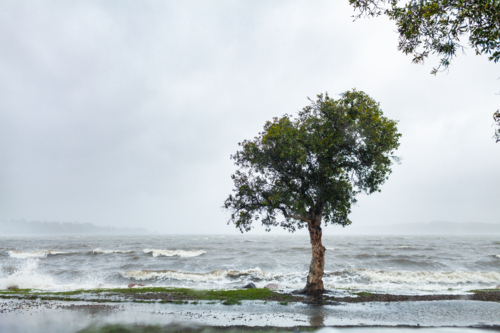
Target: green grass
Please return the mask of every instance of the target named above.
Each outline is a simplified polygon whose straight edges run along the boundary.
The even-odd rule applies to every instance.
[[[280,294],[265,288],[229,290],[201,290],[182,288],[147,287],[145,288],[125,288],[103,289],[94,289],[78,290],[59,292],[43,292],[29,289],[7,290],[0,290],[0,297],[9,297],[18,295],[22,298],[34,299],[39,298],[46,300],[77,300],[70,296],[78,296],[83,297],[95,295],[133,297],[135,302],[162,300],[162,302],[171,302],[182,301],[175,304],[183,304],[188,301],[192,301],[192,304],[197,304],[198,301],[219,301],[227,305],[241,304],[240,302],[244,300],[260,300],[264,301],[275,300],[283,302],[294,301],[292,296]],[[143,294],[157,294],[157,298],[153,297],[149,299],[141,299]],[[108,300],[100,297],[99,301]]]
[[[13,294],[26,294],[31,293],[34,291],[31,289],[8,289],[6,290],[0,290],[0,294],[8,295]]]
[[[369,297],[374,295],[374,294],[367,292],[356,292],[358,293],[354,293],[354,294],[359,296],[360,297]]]
[[[474,293],[478,293],[495,292],[500,292],[500,289],[481,289],[477,290],[469,290],[468,292]]]

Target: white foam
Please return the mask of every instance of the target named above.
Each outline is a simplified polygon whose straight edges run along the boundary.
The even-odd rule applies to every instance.
[[[16,271],[12,274],[5,277],[0,277],[0,289],[6,289],[15,286],[21,289],[40,289],[53,288],[55,284],[52,277],[47,275],[42,274],[37,272],[38,264],[37,260],[33,258],[28,258],[28,260]]]
[[[398,246],[398,248],[403,249],[407,249],[412,248],[412,246],[404,245],[400,246]]]
[[[21,259],[30,258],[41,258],[46,257],[49,255],[65,254],[66,252],[57,251],[49,250],[40,250],[36,251],[27,252],[17,251],[8,251],[10,257],[15,258],[23,258]]]
[[[136,280],[167,279],[171,279],[188,281],[201,282],[218,281],[230,278],[250,277],[262,279],[272,279],[283,276],[283,274],[275,274],[266,272],[257,267],[258,268],[243,271],[229,270],[215,270],[208,273],[195,273],[170,270],[154,271],[150,270],[130,271],[122,272],[121,275],[126,278],[131,278]]]
[[[326,247],[327,250],[333,250],[331,251],[335,250],[339,250],[341,248],[335,247]]]
[[[128,253],[135,252],[132,250],[125,251],[121,250],[103,250],[99,248],[92,250],[92,253],[97,254],[103,254],[120,253]]]
[[[495,257],[500,259],[500,254],[494,254],[496,255],[492,255]]]
[[[440,271],[434,272],[422,272],[400,271],[393,272],[387,271],[359,270],[361,275],[367,277],[372,281],[379,282],[402,283],[420,284],[439,283],[455,284],[464,283],[492,283],[500,281],[500,272],[461,272],[457,271],[451,272]]]
[[[185,257],[193,257],[201,255],[207,252],[203,250],[194,251],[174,250],[149,249],[144,249],[143,252],[146,253],[152,253],[153,257],[164,256],[170,257],[174,256]]]

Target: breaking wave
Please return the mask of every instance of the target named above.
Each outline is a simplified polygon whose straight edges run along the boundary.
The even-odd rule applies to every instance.
[[[339,271],[325,272],[324,279],[325,286],[329,288],[350,288],[364,290],[376,290],[396,292],[399,290],[404,291],[432,290],[438,292],[448,292],[450,287],[460,290],[468,290],[477,286],[486,286],[497,285],[500,281],[500,272],[425,272],[368,270],[370,269],[344,269]],[[145,270],[127,271],[120,273],[123,278],[144,281],[153,281],[172,280],[199,283],[220,284],[228,286],[233,283],[258,282],[263,283],[277,283],[281,289],[295,289],[303,287],[308,272],[280,273],[274,273],[263,271],[259,268],[247,270],[216,270],[205,273],[197,273],[172,270]]]
[[[492,256],[500,259],[500,254],[495,254]]]
[[[0,277],[0,289],[6,289],[10,287],[14,287],[22,289],[39,289],[50,288],[55,286],[55,284],[52,277],[38,272],[38,263],[36,259],[32,258],[28,258],[28,260],[17,270],[14,273],[7,276]]]
[[[207,252],[203,250],[194,251],[174,250],[149,249],[144,249],[143,252],[146,253],[152,253],[153,258],[154,257],[163,256],[170,257],[174,256],[185,257],[193,257],[201,255]]]
[[[500,272],[461,272],[457,271],[453,272],[439,271],[432,272],[412,271],[390,271],[380,270],[358,269],[347,269],[328,273],[324,275],[333,277],[339,282],[351,280],[353,282],[357,280],[360,282],[375,283],[401,284],[412,285],[418,285],[423,286],[437,284],[461,284],[482,283],[486,284],[493,283],[498,283],[500,280]]]
[[[132,250],[125,250],[127,251],[121,250],[103,250],[99,248],[92,250],[93,255],[94,254],[103,254],[120,253],[130,253],[135,252]]]
[[[19,258],[23,259],[28,258],[43,258],[49,256],[47,255],[67,254],[67,252],[56,251],[50,250],[40,250],[36,251],[27,252],[17,251],[8,251],[10,257],[15,258]]]
[[[154,280],[171,279],[188,281],[203,282],[214,281],[228,279],[236,279],[248,277],[255,279],[272,279],[284,276],[283,274],[274,274],[263,271],[259,268],[242,271],[232,270],[216,270],[206,273],[195,273],[170,270],[166,270],[156,271],[148,270],[130,271],[122,272],[121,275],[126,278],[131,278],[137,280]]]

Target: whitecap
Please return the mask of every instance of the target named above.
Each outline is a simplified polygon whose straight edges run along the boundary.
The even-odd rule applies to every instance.
[[[125,251],[121,250],[103,250],[99,248],[92,250],[92,253],[97,254],[103,254],[120,253],[129,253],[134,252],[133,250],[129,250]]]
[[[256,279],[262,279],[269,280],[285,276],[282,274],[269,273],[257,268],[239,271],[237,270],[215,270],[207,273],[185,272],[173,270],[164,270],[156,271],[150,270],[126,271],[121,273],[122,277],[138,280],[152,280],[159,279],[157,280],[170,279],[187,281],[204,282],[224,280],[230,278],[234,279],[250,277]]]
[[[500,259],[500,254],[495,254],[492,256]]]
[[[51,276],[43,274],[38,272],[38,263],[36,259],[32,258],[28,258],[28,260],[17,270],[12,274],[5,277],[0,277],[0,289],[6,289],[15,286],[21,289],[39,289],[52,288],[56,285]]]
[[[451,271],[392,271],[361,269],[349,269],[350,273],[358,274],[372,282],[383,283],[398,283],[424,285],[438,283],[454,284],[469,283],[494,283],[500,281],[500,272],[473,272]]]
[[[170,257],[174,256],[185,257],[193,257],[201,255],[207,252],[203,250],[194,251],[174,250],[149,249],[144,249],[143,252],[146,253],[152,253],[153,257],[164,256]]]
[[[56,251],[50,250],[40,250],[36,251],[27,252],[17,251],[8,251],[10,257],[15,258],[19,258],[23,259],[28,258],[41,258],[46,257],[49,255],[66,254],[67,252]]]

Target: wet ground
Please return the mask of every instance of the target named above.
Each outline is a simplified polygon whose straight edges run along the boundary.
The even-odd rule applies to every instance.
[[[500,303],[496,302],[462,300],[446,301],[434,301],[347,303],[320,306],[301,303],[290,303],[286,305],[277,302],[243,301],[241,305],[226,306],[220,303],[201,301],[196,304],[148,303],[102,303],[75,301],[48,301],[1,299],[0,304],[0,332],[76,332],[86,327],[118,323],[128,325],[170,325],[176,323],[205,326],[292,327],[309,327],[334,326],[338,327],[357,326],[396,326],[400,325],[416,327],[480,327],[496,325],[500,328]]]

